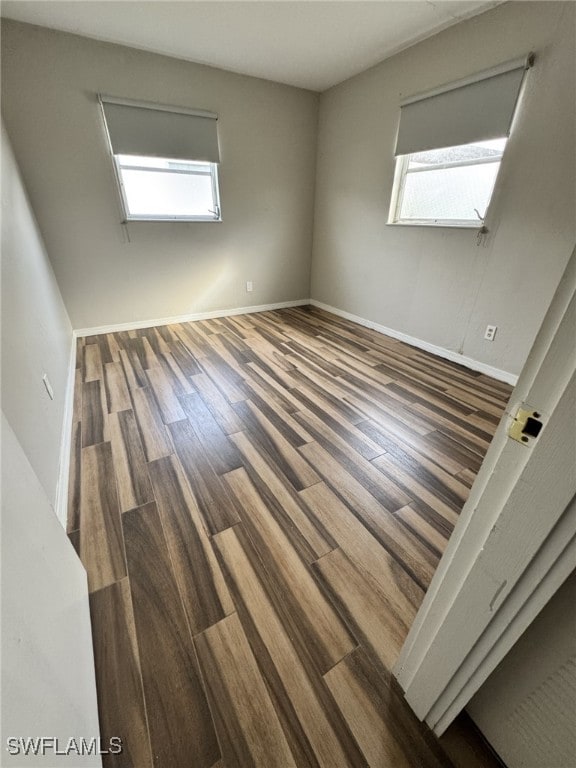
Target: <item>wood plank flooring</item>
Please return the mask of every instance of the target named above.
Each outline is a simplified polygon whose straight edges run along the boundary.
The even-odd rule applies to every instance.
[[[88,337],[78,341],[69,497],[68,533],[88,572],[102,738],[121,737],[124,751],[104,758],[106,768],[384,767],[463,768],[499,765],[471,727],[463,721],[439,741],[409,712],[390,672],[465,501],[511,391],[508,386],[310,306]]]

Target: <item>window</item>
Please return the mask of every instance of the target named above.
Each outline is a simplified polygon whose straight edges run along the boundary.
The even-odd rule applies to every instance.
[[[221,221],[218,182],[219,147],[217,129],[217,115],[208,112],[100,96],[100,100],[110,148],[114,161],[125,220],[192,221]]]
[[[510,132],[525,73],[533,64],[534,58],[531,54],[525,59],[500,65],[494,69],[406,100],[401,104],[400,121],[395,151],[396,169],[388,223],[432,226],[476,227],[486,232],[485,223],[502,158]]]
[[[397,163],[396,198],[393,203],[392,219],[394,223],[402,223],[457,226],[482,226],[488,209],[507,139],[504,138],[445,148],[420,152],[400,157]]]
[[[127,220],[220,220],[220,213],[218,190],[217,165],[212,163],[128,155],[116,155],[115,160]]]

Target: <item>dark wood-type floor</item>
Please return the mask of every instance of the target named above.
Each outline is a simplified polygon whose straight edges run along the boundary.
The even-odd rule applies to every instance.
[[[391,677],[391,670],[510,394],[508,386],[316,309],[306,307],[90,337],[79,340],[68,530],[88,574],[102,737],[121,736],[125,751],[105,759],[105,766],[196,768],[343,766],[446,768],[496,765],[472,730],[457,728],[439,742],[411,715]]]

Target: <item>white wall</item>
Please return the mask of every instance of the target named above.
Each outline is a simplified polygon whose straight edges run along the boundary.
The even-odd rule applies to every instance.
[[[69,379],[72,345],[72,328],[12,152],[9,139],[2,124],[1,148],[2,176],[2,236],[1,240],[2,262],[1,278],[2,314],[2,364],[1,368],[2,408],[38,478],[50,503],[55,506],[63,436],[66,397],[72,384]],[[43,373],[47,373],[54,390],[54,400],[50,399],[42,381]]]
[[[65,749],[70,737],[90,739],[99,735],[86,574],[64,530],[52,512],[47,496],[13,431],[2,413],[1,433],[2,439],[2,624],[1,647],[2,679],[2,725],[0,761],[2,766],[38,765],[53,768],[57,766],[100,766],[100,757],[56,757],[52,751],[38,757],[8,754],[6,739],[10,737],[56,737],[60,739],[60,750]]]
[[[74,329],[308,298],[313,211],[318,94],[154,54],[9,21],[2,20],[2,111]],[[141,100],[205,109],[218,113],[221,151],[220,184],[223,223],[129,223],[130,242],[125,242],[113,173],[96,96],[100,92]],[[246,293],[246,280],[254,281],[254,293]]]
[[[516,375],[521,369],[572,250],[575,236],[575,142],[574,111],[576,66],[574,4],[557,2],[511,2],[446,30],[321,95],[311,298],[416,338]],[[524,55],[533,49],[537,55],[536,67],[529,73],[526,91],[502,165],[487,245],[476,246],[476,231],[386,226],[394,172],[394,151],[400,100]],[[499,326],[495,342],[482,339],[487,323]]]
[[[467,710],[509,768],[540,768],[544,766],[568,766],[576,764],[576,591],[576,572],[574,572],[552,598],[469,703]]]
[[[65,413],[72,345],[72,329],[3,125],[1,143],[2,172],[2,500],[2,599],[2,765],[69,765],[71,758],[55,756],[51,752],[45,757],[10,756],[6,751],[6,737],[58,736],[65,746],[69,738],[99,736],[86,574],[54,511]],[[46,371],[54,388],[54,401],[49,398],[41,379]],[[99,756],[74,760],[74,765],[101,765]]]

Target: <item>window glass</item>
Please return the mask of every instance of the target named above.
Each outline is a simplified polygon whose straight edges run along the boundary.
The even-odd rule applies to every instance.
[[[465,145],[421,152],[398,158],[400,173],[397,178],[398,190],[393,205],[392,222],[434,224],[451,223],[465,225],[482,225],[493,191],[507,139],[503,138]]]
[[[116,160],[124,204],[128,218],[211,220],[218,220],[220,216],[216,168],[215,164],[182,160],[135,156],[117,155]]]
[[[499,166],[498,162],[489,164],[458,167],[421,173],[407,174],[400,215],[402,219],[461,220],[482,221],[489,203]]]

